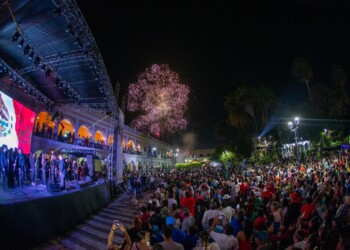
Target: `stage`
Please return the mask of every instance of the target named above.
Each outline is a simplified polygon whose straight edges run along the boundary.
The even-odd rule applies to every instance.
[[[55,192],[49,192],[47,186],[43,185],[27,185],[22,188],[10,189],[7,191],[0,191],[0,223],[2,230],[0,237],[0,249],[7,249],[30,248],[38,245],[51,239],[53,236],[61,234],[69,230],[82,221],[89,215],[101,208],[109,204],[111,200],[110,184],[104,181],[92,182],[81,181],[68,183],[66,190]]]

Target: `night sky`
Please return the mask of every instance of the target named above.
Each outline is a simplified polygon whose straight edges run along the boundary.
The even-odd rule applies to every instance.
[[[345,1],[271,1],[267,0],[259,1],[136,1],[93,1],[79,0],[78,4],[94,36],[104,60],[113,86],[118,80],[121,85],[119,104],[121,106],[121,97],[127,93],[128,84],[136,81],[138,73],[155,63],[159,64],[166,63],[179,74],[184,83],[188,84],[191,90],[188,114],[189,125],[186,131],[197,134],[197,148],[210,148],[219,145],[213,134],[213,126],[217,120],[226,120],[227,114],[223,108],[224,96],[243,83],[252,86],[263,84],[272,88],[284,104],[307,97],[307,91],[304,85],[296,82],[291,75],[291,68],[293,57],[302,56],[310,63],[314,72],[314,82],[320,81],[329,82],[331,66],[336,63],[342,66],[349,75],[350,67],[348,60],[350,51],[350,5]],[[126,123],[128,123],[128,113],[126,113]]]

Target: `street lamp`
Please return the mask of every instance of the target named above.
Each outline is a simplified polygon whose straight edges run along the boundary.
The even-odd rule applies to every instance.
[[[290,122],[288,122],[288,126],[291,132],[294,132],[294,137],[296,145],[296,156],[297,164],[299,163],[300,159],[300,154],[298,146],[299,132],[298,134],[299,126],[299,119],[297,116],[294,120],[294,123]]]
[[[154,152],[156,152],[156,147],[153,147],[151,153],[151,170],[152,172],[154,168],[153,164],[153,160]]]

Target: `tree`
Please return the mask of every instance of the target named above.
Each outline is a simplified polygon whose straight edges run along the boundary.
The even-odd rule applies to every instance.
[[[333,81],[335,86],[332,91],[331,94],[332,101],[331,110],[331,114],[333,114],[338,118],[343,120],[344,114],[346,111],[346,107],[349,103],[349,97],[347,93],[345,88],[347,81],[347,76],[345,72],[341,66],[335,64],[332,68]]]
[[[256,137],[263,130],[275,108],[277,99],[272,90],[264,86],[252,87],[240,86],[233,92],[228,94],[225,98],[224,106],[228,113],[228,120],[230,125],[237,129],[237,132],[235,138],[235,145],[238,146],[242,154],[247,155],[248,151],[252,151],[252,137]]]
[[[160,65],[154,64],[139,75],[136,83],[132,83],[129,85],[128,94],[129,97],[127,107],[128,111],[134,112],[138,112],[138,116],[131,122],[131,126],[141,131],[149,133],[158,137],[166,133],[170,134],[187,127],[187,121],[184,117],[187,108],[188,98],[190,91],[189,86],[180,83],[180,79],[178,74],[170,69],[168,65],[164,64]]]
[[[225,97],[224,107],[229,113],[229,121],[232,126],[243,130],[248,134],[255,134],[259,133],[266,124],[275,107],[276,103],[276,97],[272,90],[262,85],[257,87],[251,87],[241,86],[237,88],[237,90],[231,93]]]
[[[297,57],[293,60],[292,69],[292,75],[300,82],[302,82],[306,84],[309,96],[311,103],[311,105],[313,105],[313,101],[311,93],[310,86],[309,85],[313,77],[313,72],[311,67],[307,61],[303,58],[301,57]]]

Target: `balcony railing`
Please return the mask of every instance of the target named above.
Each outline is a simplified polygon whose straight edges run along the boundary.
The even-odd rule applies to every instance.
[[[33,135],[36,136],[48,139],[49,140],[59,141],[64,143],[76,145],[86,147],[103,150],[108,150],[109,148],[109,146],[102,143],[96,142],[89,139],[71,138],[73,137],[70,138],[62,136],[56,136],[56,137],[51,133],[47,133],[45,134],[41,132],[34,132]]]
[[[142,156],[144,154],[142,152],[129,149],[123,149],[122,152],[126,154],[129,154]]]

